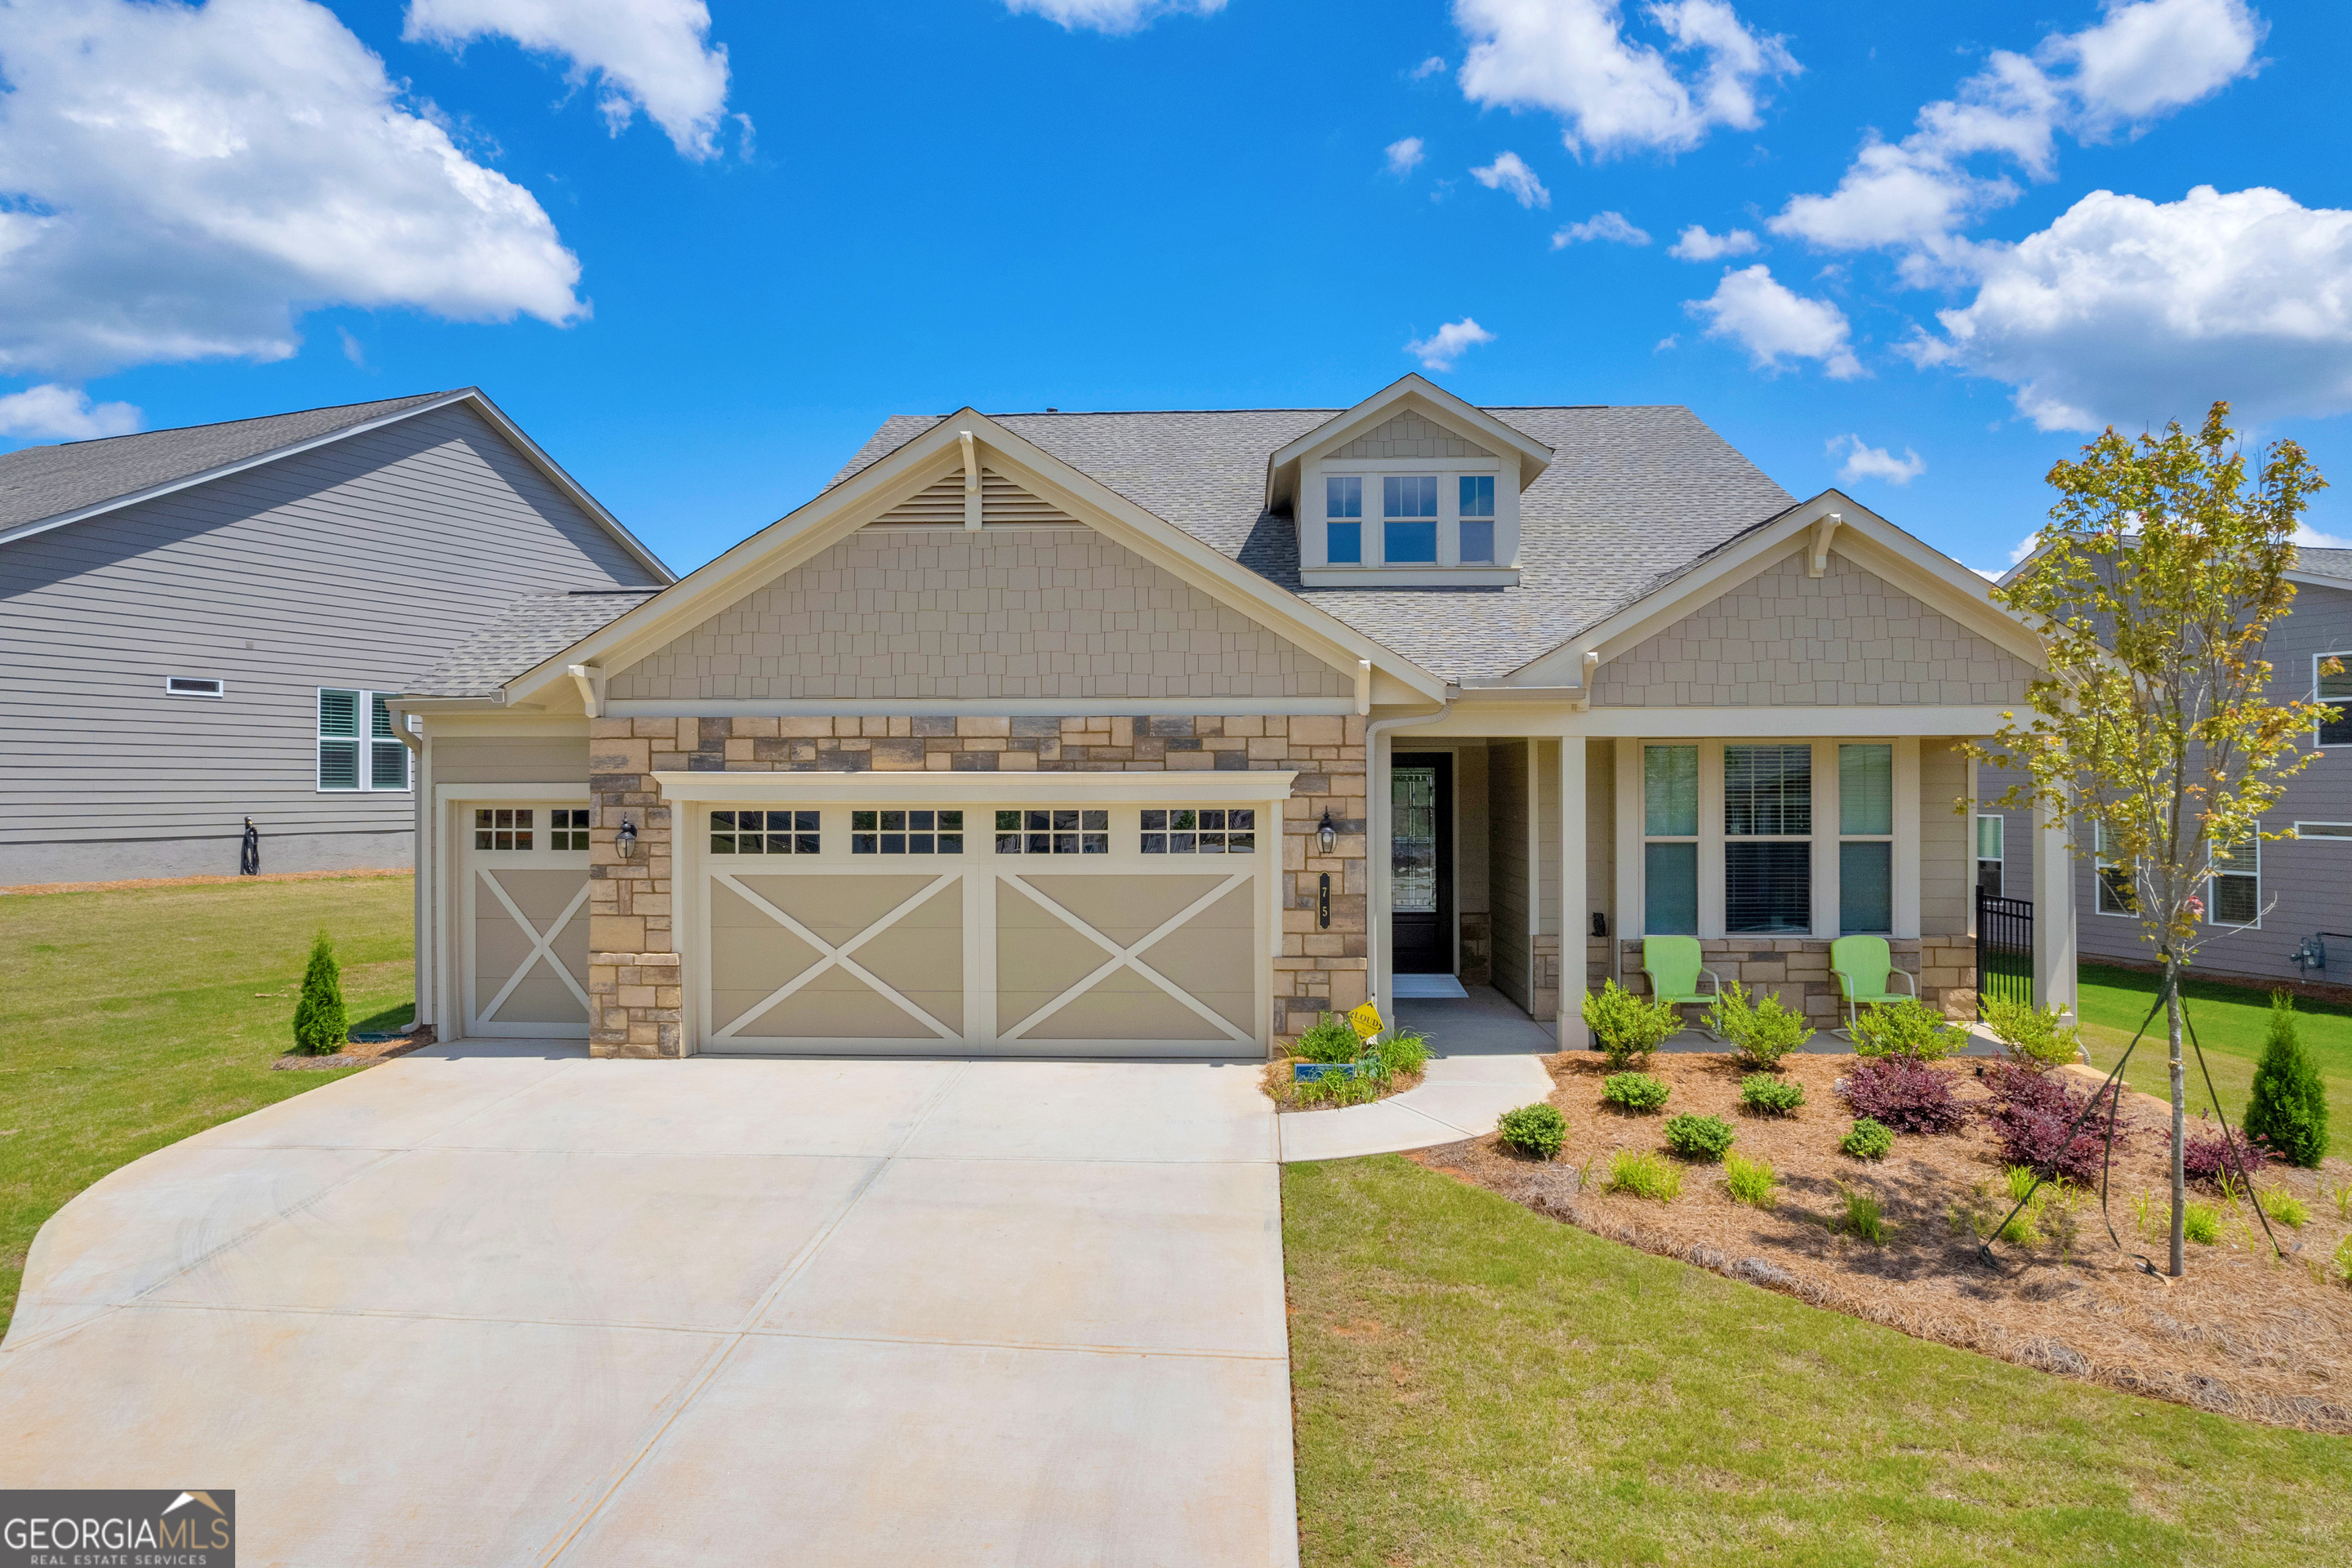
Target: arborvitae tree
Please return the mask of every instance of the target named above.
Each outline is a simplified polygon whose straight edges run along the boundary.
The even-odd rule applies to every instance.
[[[2328,1110],[2325,1085],[2315,1063],[2300,1038],[2291,995],[2283,990],[2273,993],[2270,1024],[2264,1049],[2252,1081],[2252,1097],[2243,1119],[2245,1133],[2264,1140],[2284,1158],[2296,1166],[2316,1168],[2328,1149]]]
[[[314,939],[292,1023],[296,1049],[307,1055],[331,1055],[339,1052],[347,1041],[349,1022],[340,982],[340,972],[329,934],[322,928]]]

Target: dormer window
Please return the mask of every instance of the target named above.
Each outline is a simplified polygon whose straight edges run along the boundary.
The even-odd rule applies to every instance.
[[[1328,477],[1327,485],[1327,560],[1339,563],[1361,563],[1361,522],[1338,520],[1362,518],[1362,479],[1359,477]]]
[[[1495,477],[1488,475],[1465,475],[1459,478],[1460,560],[1465,564],[1494,563],[1495,506]]]
[[[1434,564],[1438,560],[1437,480],[1435,476],[1384,477],[1383,481],[1383,560],[1393,564]]]

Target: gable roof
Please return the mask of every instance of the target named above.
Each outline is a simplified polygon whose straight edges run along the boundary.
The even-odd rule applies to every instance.
[[[1552,449],[1552,462],[1520,496],[1521,582],[1513,587],[1307,588],[1301,582],[1292,520],[1263,509],[1269,458],[1346,412],[1330,408],[991,416],[999,425],[1422,668],[1453,681],[1498,679],[1682,574],[1747,531],[1766,525],[1796,500],[1683,406],[1487,407],[1483,413]],[[834,479],[837,487],[947,417],[901,415],[885,422]]]
[[[647,587],[599,589],[526,595],[446,651],[432,669],[408,681],[401,695],[420,698],[471,698],[496,694],[508,679],[547,659],[644,603],[660,589]]]
[[[0,456],[0,545],[440,408],[463,403],[481,416],[654,575],[666,584],[676,575],[477,388],[466,388],[239,420],[19,449]]]

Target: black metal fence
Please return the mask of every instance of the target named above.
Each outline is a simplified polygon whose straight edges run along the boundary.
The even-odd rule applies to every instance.
[[[1999,998],[2032,1003],[2033,973],[2033,907],[2029,900],[1996,897],[1979,892],[1976,904],[1977,922],[1976,957],[1979,1017],[1982,1017],[1991,1002]]]

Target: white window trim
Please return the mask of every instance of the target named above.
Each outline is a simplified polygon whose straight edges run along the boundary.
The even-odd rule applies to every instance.
[[[2138,912],[2134,910],[2111,910],[2105,907],[2104,896],[2105,885],[2100,875],[2101,870],[2111,866],[2123,867],[2126,862],[2114,859],[2105,854],[2104,825],[2094,820],[2093,903],[2095,915],[2123,919],[2138,919]],[[2131,868],[2133,874],[2132,885],[2135,898],[2137,892],[2136,865]]]
[[[1898,758],[1900,748],[1886,741],[1846,741],[1830,743],[1827,752],[1829,763],[1826,796],[1822,789],[1822,780],[1817,776],[1814,785],[1816,822],[1822,820],[1822,814],[1825,809],[1840,829],[1831,837],[1831,857],[1838,855],[1844,843],[1885,843],[1889,845],[1889,931],[1847,932],[1843,928],[1842,860],[1836,860],[1832,884],[1840,888],[1840,901],[1825,910],[1816,908],[1815,926],[1836,925],[1838,934],[1892,936],[1892,926],[1897,922],[1894,846],[1902,814],[1900,810],[1902,769]],[[1885,834],[1845,833],[1842,822],[1842,751],[1848,745],[1886,746],[1889,752],[1890,830]],[[1822,857],[1817,856],[1815,875],[1818,885]],[[1818,774],[1822,755],[1817,751],[1815,763]]]
[[[314,738],[312,779],[314,794],[336,796],[372,794],[414,794],[417,767],[404,742],[374,735],[372,722],[377,700],[399,695],[395,692],[362,688],[320,687],[314,689],[312,709]],[[320,749],[328,742],[352,741],[352,737],[325,735],[319,728],[320,698],[327,690],[355,691],[358,699],[358,758],[356,788],[329,788],[319,782]],[[373,752],[378,744],[398,745],[401,750],[404,783],[398,787],[373,784]],[[402,723],[397,714],[394,718],[395,729]]]
[[[2292,825],[2298,840],[2319,842],[2338,841],[2352,841],[2352,822],[2297,821]],[[2307,833],[2305,829],[2321,830]]]
[[[2352,697],[2331,699],[2320,697],[2321,662],[2330,658],[2345,660],[2347,675],[2352,677],[2352,649],[2319,651],[2312,655],[2312,680],[2309,689],[2312,700],[2333,706],[2339,703],[2352,707]],[[2336,749],[2352,750],[2352,742],[2338,742],[2332,745],[2320,740],[2321,728],[2315,725],[2314,742],[2315,749],[2325,750]]]
[[[224,700],[226,693],[226,682],[223,678],[185,676],[167,676],[163,687],[166,696],[204,700]],[[212,689],[180,689],[173,684],[179,681],[208,682]]]
[[[1492,458],[1412,459],[1326,458],[1312,464],[1312,483],[1303,482],[1297,506],[1302,572],[1317,574],[1307,579],[1308,586],[1368,585],[1381,583],[1441,583],[1461,586],[1508,585],[1518,582],[1519,528],[1516,464]],[[1385,555],[1384,479],[1433,477],[1437,480],[1437,561],[1391,563]],[[1495,485],[1495,510],[1489,521],[1494,524],[1493,561],[1465,563],[1460,556],[1460,479],[1465,477],[1491,478]],[[1335,519],[1328,513],[1328,479],[1359,478],[1363,485],[1362,516]],[[1360,523],[1360,562],[1334,563],[1328,556],[1328,526],[1334,521]]]
[[[2209,876],[2204,899],[2207,924],[2223,931],[2260,931],[2263,925],[2263,900],[2261,823],[2256,821],[2249,837],[2252,850],[2251,871],[2241,868],[2241,862],[2234,858],[2225,861],[2216,860],[2209,845]],[[2222,877],[2252,877],[2254,883],[2255,919],[2250,922],[2231,922],[2218,919],[2218,883]]]

